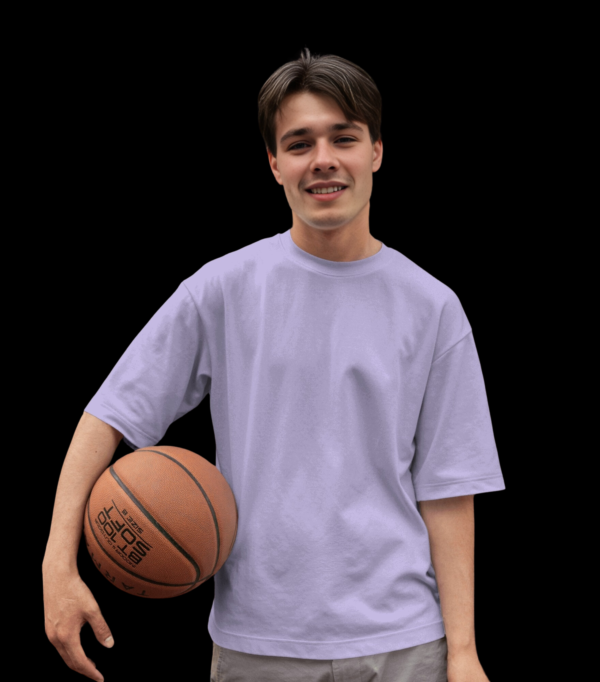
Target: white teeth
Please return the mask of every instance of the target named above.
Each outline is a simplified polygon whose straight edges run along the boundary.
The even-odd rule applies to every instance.
[[[337,191],[343,190],[343,186],[337,186],[339,187],[321,188],[311,189],[310,192],[314,194],[318,194],[331,193]]]

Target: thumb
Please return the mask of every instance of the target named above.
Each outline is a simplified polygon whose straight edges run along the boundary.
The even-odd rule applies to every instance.
[[[115,644],[110,630],[99,609],[90,614],[88,621],[93,630],[97,640],[103,645],[108,648],[110,648]]]

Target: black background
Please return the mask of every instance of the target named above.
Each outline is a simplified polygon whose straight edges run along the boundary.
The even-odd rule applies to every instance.
[[[545,73],[517,27],[497,32],[484,22],[479,29],[447,36],[422,24],[413,36],[407,28],[387,39],[313,38],[310,31],[298,38],[276,34],[210,42],[205,29],[197,36],[155,26],[153,31],[114,28],[99,33],[87,25],[46,39],[30,61],[28,86],[31,152],[29,172],[35,190],[23,210],[36,215],[36,237],[29,264],[36,277],[33,344],[42,360],[27,367],[43,412],[35,422],[40,482],[37,557],[41,565],[61,464],[82,411],[133,338],[182,281],[212,259],[289,228],[292,217],[282,189],[273,179],[256,121],[256,97],[263,82],[283,62],[296,58],[304,45],[317,53],[334,53],[356,62],[373,76],[383,96],[383,166],[374,179],[370,226],[372,235],[408,257],[456,292],[469,318],[482,365],[506,491],[476,496],[476,632],[479,657],[491,681],[513,679],[516,651],[530,642],[531,575],[527,557],[532,550],[523,512],[528,502],[523,481],[536,434],[521,428],[529,413],[534,339],[519,332],[534,319],[530,262],[537,249],[533,171],[540,163],[539,137],[543,118],[536,100]],[[97,644],[88,625],[82,629],[83,647],[108,680],[182,678],[209,680],[212,646],[207,624],[213,597],[213,579],[188,595],[170,600],[140,600],[116,590],[97,571],[83,546],[79,558],[80,573],[97,599],[117,642],[111,651]],[[161,442],[191,449],[214,463],[215,445],[208,396],[197,408],[173,424]],[[39,572],[28,627],[36,661],[45,676],[77,680],[44,636],[41,576]],[[524,680],[532,660],[519,663]],[[130,452],[122,443],[115,456]]]

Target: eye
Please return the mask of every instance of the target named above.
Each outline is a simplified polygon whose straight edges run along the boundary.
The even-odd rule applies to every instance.
[[[292,150],[300,148],[299,145],[307,145],[307,143],[298,142],[300,143],[296,143],[290,147],[289,146],[289,150]]]
[[[288,151],[296,150],[300,150],[304,147],[310,146],[307,144],[309,143],[299,142],[295,143],[288,148]],[[345,144],[355,142],[356,140],[355,138],[347,136],[340,137],[335,142]]]

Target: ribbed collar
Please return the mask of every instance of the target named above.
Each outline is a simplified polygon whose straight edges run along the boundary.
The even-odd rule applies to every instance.
[[[278,233],[279,241],[286,255],[299,265],[307,269],[333,276],[351,276],[362,275],[372,272],[385,266],[392,255],[392,251],[382,242],[382,247],[376,254],[363,259],[345,262],[334,261],[320,258],[305,251],[296,245],[291,236],[291,228],[283,233]]]

